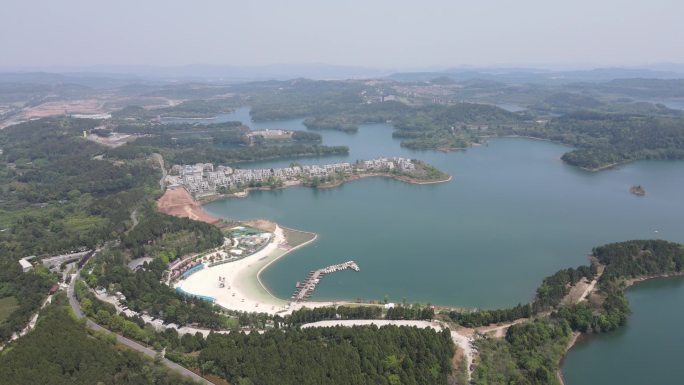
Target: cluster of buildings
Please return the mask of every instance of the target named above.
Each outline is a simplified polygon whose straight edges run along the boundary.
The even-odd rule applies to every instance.
[[[289,138],[293,136],[293,131],[284,130],[280,129],[266,129],[264,130],[259,130],[251,131],[246,134],[247,137],[251,138],[259,136],[263,137],[265,139],[280,139]]]
[[[283,168],[257,169],[236,169],[222,165],[215,167],[210,163],[200,163],[193,165],[174,165],[167,179],[167,185],[182,185],[192,194],[215,192],[219,188],[238,189],[242,187],[277,180],[284,182],[312,178],[325,178],[337,174],[347,174],[369,172],[390,172],[394,171],[411,172],[415,170],[415,164],[413,160],[405,158],[393,157],[359,161],[355,163],[339,163],[323,165],[300,165]]]
[[[39,261],[43,264],[43,266],[54,272],[62,270],[64,264],[80,261],[84,263],[95,250],[90,250],[85,247],[80,248],[69,253],[46,258]],[[22,258],[19,262],[23,272],[28,272],[34,268],[32,260],[37,258],[35,255]]]
[[[229,254],[236,256],[248,256],[258,251],[266,246],[271,240],[274,234],[266,232],[262,232],[240,226],[232,229],[230,234],[233,240],[233,245],[228,251]]]
[[[197,267],[201,265],[200,261],[194,260],[192,257],[187,259],[179,259],[173,263],[169,265],[170,276],[169,277],[170,281],[172,281],[179,278],[185,274],[194,272]]]

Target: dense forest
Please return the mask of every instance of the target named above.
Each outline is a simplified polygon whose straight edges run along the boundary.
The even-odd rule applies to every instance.
[[[297,144],[277,146],[244,147],[238,148],[222,148],[215,146],[198,146],[186,147],[171,145],[167,146],[161,145],[145,146],[142,142],[135,145],[127,145],[113,151],[109,154],[116,157],[128,158],[131,151],[136,157],[146,153],[159,152],[172,164],[192,164],[196,163],[233,164],[261,160],[282,158],[305,157],[320,157],[334,155],[346,155],[349,151],[346,146],[328,146],[305,144]]]
[[[263,334],[253,333],[248,335],[233,333],[225,335],[211,334],[207,340],[207,345],[197,357],[197,366],[202,367],[205,372],[213,373],[235,384],[283,385],[354,384],[416,384],[436,385],[447,383],[447,377],[450,373],[454,346],[448,331],[438,333],[431,329],[386,326],[380,328],[374,327],[355,327],[315,328],[300,330],[291,330],[286,333],[271,331]]]
[[[524,116],[506,111],[498,107],[489,105],[468,103],[460,103],[448,106],[437,105],[424,107],[394,122],[396,130],[392,136],[403,139],[402,146],[417,149],[448,149],[466,148],[472,143],[477,141],[480,136],[489,134],[493,129],[504,127],[513,128],[529,124]]]
[[[164,385],[181,385],[194,383],[169,372],[166,368],[130,350],[114,345],[112,336],[99,334],[91,335],[87,332],[83,324],[74,320],[66,306],[66,300],[63,296],[56,298],[55,303],[44,310],[35,330],[21,339],[19,343],[13,343],[0,354],[0,383],[7,385],[47,384],[54,385],[85,385],[102,384],[135,385],[151,384]]]
[[[477,345],[480,352],[480,362],[473,374],[473,383],[479,385],[507,385],[511,384],[526,385],[559,385],[555,371],[569,341],[571,331],[566,323],[545,319],[511,326],[503,340],[485,338],[478,341]]]
[[[0,202],[0,225],[8,230],[0,233],[0,255],[16,260],[23,256],[52,254],[71,250],[83,246],[90,247],[125,230],[127,217],[145,197],[149,188],[160,174],[154,163],[144,158],[132,159],[122,164],[94,158],[104,150],[97,144],[84,140],[79,136],[83,130],[95,127],[96,121],[72,119],[43,119],[10,127],[0,132],[0,144],[4,150],[0,160],[0,187],[3,198]]]
[[[167,263],[179,257],[193,252],[197,252],[221,246],[224,240],[224,236],[218,228],[210,224],[158,213],[153,207],[142,213],[138,224],[121,238],[121,246],[125,248],[132,258],[150,256],[162,258]]]
[[[252,108],[251,113],[253,119],[259,121],[300,118],[305,117],[327,115],[355,107],[364,102],[360,94],[366,87],[358,82],[344,81],[317,81],[305,79],[295,79],[288,81],[277,81],[250,83],[232,86],[233,91],[250,97],[249,102]]]
[[[551,120],[545,126],[526,130],[514,130],[515,133],[553,140],[572,145],[578,148],[563,155],[562,159],[568,163],[580,167],[593,170],[612,165],[643,159],[684,159],[684,116],[646,116],[630,114],[612,114],[593,112],[573,112]]]
[[[664,275],[665,274],[680,274],[684,266],[684,249],[682,245],[676,243],[659,240],[635,240],[609,244],[594,248],[593,253],[598,259],[600,263],[606,266],[602,279],[603,282],[611,281],[621,278],[632,278]]]
[[[118,121],[111,124],[114,131],[125,133],[146,135],[115,149],[110,149],[107,153],[108,157],[119,159],[131,159],[158,153],[162,155],[169,164],[202,163],[228,164],[274,158],[287,157],[318,156],[345,154],[349,151],[346,147],[332,147],[320,145],[321,137],[318,133],[303,131],[294,131],[290,139],[266,139],[262,136],[248,136],[250,129],[239,122],[227,122],[211,124],[190,124],[186,123],[168,124],[151,123],[147,121]]]
[[[324,320],[372,319],[407,320],[430,320],[434,318],[434,309],[429,306],[424,306],[417,304],[412,305],[396,305],[385,310],[383,315],[383,308],[379,306],[346,306],[307,308],[303,308],[295,311],[280,321],[285,325],[292,327]]]

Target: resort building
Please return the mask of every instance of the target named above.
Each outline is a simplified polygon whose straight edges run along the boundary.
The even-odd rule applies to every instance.
[[[232,189],[277,180],[284,182],[315,178],[324,178],[340,174],[349,175],[357,172],[361,173],[366,172],[378,173],[383,172],[410,172],[415,170],[415,164],[413,160],[405,158],[393,157],[359,161],[353,164],[349,163],[340,163],[321,165],[312,165],[294,166],[283,168],[257,169],[234,169],[230,167],[221,165],[216,167],[209,163],[198,163],[194,165],[174,165],[171,169],[171,175],[167,176],[167,183],[171,185],[182,184],[191,194],[199,194],[214,193],[220,188]]]
[[[26,259],[28,258],[23,258],[19,260],[19,263],[21,267],[23,272],[27,272],[33,269],[33,265]],[[30,258],[34,258],[32,257],[27,257]]]

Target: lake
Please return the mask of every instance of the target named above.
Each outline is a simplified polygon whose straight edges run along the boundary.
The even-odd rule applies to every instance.
[[[379,178],[355,181],[327,191],[304,188],[252,192],[248,198],[217,201],[204,206],[213,215],[235,219],[268,218],[290,227],[319,233],[317,242],[287,256],[262,273],[263,282],[277,295],[288,299],[296,281],[302,280],[308,271],[352,259],[360,263],[361,273],[345,272],[325,276],[313,299],[385,299],[467,307],[494,308],[528,302],[542,278],[562,268],[585,264],[592,247],[609,242],[640,238],[660,238],[684,243],[684,162],[642,161],[593,174],[561,163],[560,156],[571,148],[554,143],[516,138],[501,138],[463,152],[444,153],[412,151],[400,147],[400,141],[391,138],[392,127],[386,124],[362,125],[357,135],[322,130],[324,144],[350,146],[350,155],[315,159],[295,159],[300,163],[328,163],[386,156],[401,156],[422,159],[453,175],[451,183],[419,186]],[[680,327],[684,320],[684,279],[650,281],[627,291],[634,312],[626,328],[582,342],[571,351],[562,365],[567,385],[681,384],[680,358],[684,355],[684,332]],[[304,129],[301,119],[266,123],[252,123],[246,107],[218,119],[243,121],[254,129],[275,128]],[[289,165],[294,159],[241,165],[245,167],[280,167]],[[632,184],[644,185],[648,195],[640,198],[627,192]]]
[[[599,173],[586,172],[564,164],[559,158],[569,147],[547,142],[515,138],[492,140],[489,145],[451,153],[411,151],[400,147],[399,141],[391,138],[392,126],[385,124],[362,125],[357,135],[322,130],[325,145],[349,145],[351,154],[320,159],[296,159],[299,163],[327,163],[387,156],[419,158],[454,176],[450,183],[423,186],[411,185],[388,179],[375,178],[352,182],[335,189],[317,190],[306,188],[252,192],[248,198],[216,201],[204,206],[212,215],[235,219],[268,218],[286,226],[319,233],[320,238],[315,244],[292,253],[262,273],[262,279],[273,293],[287,299],[297,283],[311,270],[352,259],[360,263],[361,273],[345,272],[326,276],[312,299],[327,300],[381,299],[483,308],[508,306],[529,301],[543,278],[561,268],[585,264],[593,246],[628,239],[657,237],[675,241],[684,241],[684,197],[684,164],[676,162],[639,162]],[[249,119],[249,109],[239,109],[231,116],[223,116],[227,120],[241,120],[256,129],[270,128],[303,129],[300,120],[253,124]],[[247,164],[240,167],[283,167],[295,159]],[[647,197],[637,197],[627,192],[632,184],[644,185]]]

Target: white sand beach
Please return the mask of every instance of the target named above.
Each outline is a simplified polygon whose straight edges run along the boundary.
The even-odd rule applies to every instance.
[[[287,300],[278,298],[269,292],[259,279],[259,274],[269,265],[286,254],[296,249],[287,247],[284,232],[281,227],[276,226],[274,237],[268,245],[258,252],[239,260],[203,269],[178,282],[174,287],[179,287],[184,291],[191,294],[213,297],[216,304],[231,310],[250,312],[262,312],[272,314],[285,314],[302,307],[316,307],[333,305],[333,302],[312,302],[292,304]],[[225,287],[219,287],[219,277],[225,278]],[[297,247],[302,247],[314,239]]]

